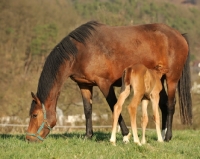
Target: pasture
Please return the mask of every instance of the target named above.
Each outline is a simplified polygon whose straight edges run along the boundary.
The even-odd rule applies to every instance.
[[[44,142],[40,143],[31,143],[25,142],[25,138],[24,134],[17,135],[5,134],[0,134],[0,159],[25,159],[29,158],[34,159],[76,159],[74,158],[83,159],[120,159],[124,158],[127,159],[132,158],[165,159],[177,158],[180,159],[196,158],[200,158],[200,154],[199,151],[200,147],[199,136],[200,130],[188,130],[173,130],[173,138],[170,142],[166,142],[162,143],[156,142],[156,130],[147,130],[146,135],[147,143],[146,145],[138,146],[133,143],[133,138],[131,137],[130,143],[126,144],[123,143],[121,134],[117,133],[117,144],[118,145],[114,146],[109,143],[110,131],[101,131],[95,132],[93,138],[89,140],[84,139],[84,131],[76,131],[68,133],[58,134],[50,134]],[[139,136],[141,139],[141,130],[139,130]]]

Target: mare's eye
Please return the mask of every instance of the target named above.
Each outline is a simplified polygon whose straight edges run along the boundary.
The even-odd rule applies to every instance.
[[[37,116],[37,114],[33,114],[32,117],[32,118],[36,118]]]

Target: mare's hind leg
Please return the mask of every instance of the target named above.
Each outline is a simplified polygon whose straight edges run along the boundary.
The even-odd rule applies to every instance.
[[[175,110],[175,105],[176,101],[175,99],[175,95],[177,84],[178,83],[173,81],[175,80],[171,80],[167,79],[167,83],[168,97],[168,103],[167,107],[168,105],[167,109],[168,107],[167,123],[167,131],[165,137],[165,141],[167,141],[171,140],[172,136],[172,127],[173,117]]]
[[[150,100],[143,99],[142,102],[142,122],[141,120],[142,124],[141,122],[142,130],[142,138],[141,143],[144,144],[146,143],[145,135],[145,131],[148,123],[148,117],[147,108],[149,101]]]
[[[120,93],[118,100],[114,107],[113,118],[112,132],[110,140],[110,142],[114,144],[115,146],[116,140],[116,136],[117,122],[120,114],[122,110],[122,106],[125,100],[128,96],[130,93],[130,86],[128,85],[123,92]]]
[[[86,120],[86,136],[87,138],[91,138],[93,135],[92,120],[92,88],[94,87],[90,86],[86,86],[80,85],[79,86],[81,93],[83,101],[84,109],[85,116]]]
[[[162,90],[160,91],[160,95],[159,106],[161,110],[162,116],[162,134],[163,140],[164,140],[167,129],[167,113],[168,115],[167,104],[168,98],[164,85],[165,77],[164,75],[161,79],[162,86]]]

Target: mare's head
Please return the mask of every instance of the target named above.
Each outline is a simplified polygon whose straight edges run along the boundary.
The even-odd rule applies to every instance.
[[[44,103],[46,104],[46,106],[42,103],[40,101],[38,97],[32,93],[31,93],[33,100],[31,105],[30,114],[30,120],[28,129],[26,135],[26,140],[30,141],[31,142],[43,141],[50,132],[52,128],[56,125],[56,113],[55,111],[51,111],[50,108],[47,107],[48,103]]]
[[[69,77],[72,72],[70,72],[72,67],[73,62],[75,58],[74,57],[78,54],[78,50],[75,44],[75,40],[80,43],[85,44],[87,39],[92,36],[92,32],[95,31],[95,26],[101,25],[99,23],[92,21],[82,25],[73,31],[67,36],[59,43],[55,47],[48,56],[45,62],[39,81],[38,85],[37,96],[32,93],[31,92],[33,100],[31,105],[30,114],[30,121],[26,137],[27,141],[43,141],[45,137],[49,134],[51,129],[55,126],[56,122],[56,105],[57,101],[62,85],[67,77]]]

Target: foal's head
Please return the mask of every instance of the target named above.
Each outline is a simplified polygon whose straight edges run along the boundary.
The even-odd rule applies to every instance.
[[[48,106],[48,104],[46,101],[45,105],[42,103],[40,101],[37,96],[32,93],[31,93],[33,100],[31,105],[30,114],[30,120],[28,129],[26,135],[26,139],[29,141],[43,141],[45,138],[50,132],[52,128],[56,125],[56,112],[51,110]]]

